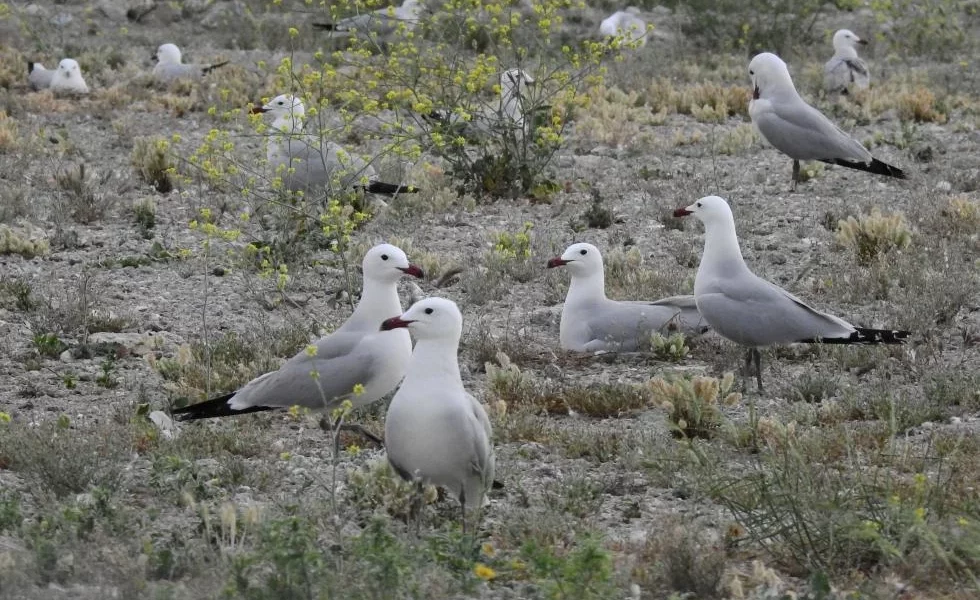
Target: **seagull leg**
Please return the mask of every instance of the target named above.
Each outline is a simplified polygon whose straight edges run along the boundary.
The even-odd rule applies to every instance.
[[[459,498],[461,513],[462,531],[465,538],[466,532],[466,522],[465,499],[465,490],[461,490]]]
[[[758,390],[761,393],[763,389],[761,366],[761,351],[757,348],[752,348],[751,353],[754,358],[756,369],[757,380]]]
[[[795,191],[798,183],[800,182],[801,172],[801,166],[799,160],[793,159],[792,180],[792,191]]]
[[[416,478],[414,483],[416,483],[412,501],[410,505],[410,519],[415,521],[415,534],[417,538],[420,534],[421,518],[421,513],[424,506],[424,485],[421,478]]]
[[[751,368],[753,360],[753,349],[751,348],[746,352],[744,368],[742,370],[742,375],[743,389],[746,394],[749,390],[749,384],[748,382],[751,376]]]

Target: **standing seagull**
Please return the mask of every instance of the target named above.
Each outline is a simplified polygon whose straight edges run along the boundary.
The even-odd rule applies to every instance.
[[[152,73],[156,80],[162,82],[171,82],[183,79],[199,79],[210,72],[229,63],[229,60],[211,65],[193,64],[183,64],[181,50],[174,44],[168,43],[159,46],[152,58],[155,63]]]
[[[388,7],[370,12],[341,19],[336,22],[320,23],[313,23],[313,28],[329,31],[347,32],[356,31],[374,35],[383,41],[390,37],[402,27],[407,31],[412,31],[419,22],[424,7],[420,0],[405,0],[400,7]]]
[[[42,63],[38,62],[34,62],[28,59],[27,63],[28,67],[28,80],[32,89],[36,91],[49,88],[56,70],[46,69]]]
[[[371,165],[332,141],[324,140],[321,149],[319,136],[304,132],[303,123],[305,109],[301,100],[291,95],[279,95],[263,106],[254,108],[252,113],[270,113],[273,117],[273,132],[268,144],[267,155],[268,162],[282,179],[283,186],[288,190],[308,192],[338,184],[343,187],[360,187],[369,192],[379,194],[416,193],[418,188],[377,181],[377,173]]]
[[[57,69],[51,80],[50,87],[55,93],[88,94],[89,89],[82,75],[78,62],[73,59],[66,58],[61,60]]]
[[[638,43],[638,47],[644,47],[647,42],[647,26],[645,21],[639,16],[640,12],[636,7],[630,7],[625,10],[616,12],[602,21],[599,28],[599,33],[604,37],[611,37],[622,36],[627,43]]]
[[[380,328],[384,331],[407,328],[414,334],[416,344],[403,382],[389,405],[385,426],[385,440],[388,459],[393,468],[404,480],[443,486],[460,501],[464,532],[466,510],[480,508],[493,481],[495,462],[490,421],[482,405],[464,389],[460,375],[457,354],[462,328],[462,316],[454,302],[441,298],[425,298],[416,303],[403,315],[385,320]]]
[[[699,333],[705,329],[703,320],[698,312],[693,296],[677,296],[655,301],[617,301],[608,299],[605,294],[603,260],[599,250],[591,244],[579,243],[569,246],[563,254],[548,261],[548,268],[566,267],[571,275],[571,281],[562,311],[560,326],[560,344],[563,349],[575,351],[634,351],[649,346],[652,333],[679,330],[688,333]]]
[[[777,344],[801,343],[866,344],[902,344],[911,333],[904,331],[855,327],[838,317],[818,311],[783,289],[753,274],[745,264],[740,251],[733,216],[727,201],[717,195],[702,198],[692,205],[674,211],[675,218],[693,215],[703,222],[705,229],[705,246],[695,282],[694,297],[700,313],[714,330],[727,339],[749,348],[746,358],[745,375],[750,376],[751,362],[755,362],[758,389],[762,391],[761,356],[759,348]]]
[[[849,30],[843,29],[836,32],[833,38],[834,55],[824,66],[824,80],[826,92],[847,95],[852,87],[860,90],[867,89],[870,83],[870,77],[867,65],[857,54],[857,44],[866,45],[867,41],[860,38]]]
[[[905,178],[903,171],[874,158],[864,146],[844,132],[817,110],[805,102],[798,94],[785,63],[776,54],[762,53],[753,58],[749,65],[749,72],[754,87],[752,100],[749,105],[749,113],[753,124],[767,141],[776,148],[793,159],[793,187],[800,181],[800,160],[817,160],[850,168],[898,178]]]
[[[378,331],[378,323],[402,311],[396,284],[404,274],[423,277],[422,269],[410,263],[402,250],[389,244],[382,244],[372,248],[363,258],[364,287],[361,298],[354,312],[341,327],[287,361],[280,369],[257,377],[236,392],[174,410],[173,414],[180,420],[190,420],[237,415],[297,405],[311,409],[331,410],[349,398],[355,408],[373,403],[392,391],[404,376],[412,351],[410,336],[407,332],[383,333]],[[355,386],[364,386],[361,394],[355,394]]]

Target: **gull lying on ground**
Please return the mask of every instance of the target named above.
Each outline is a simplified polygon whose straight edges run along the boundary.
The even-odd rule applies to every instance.
[[[323,140],[321,153],[320,136],[304,133],[303,124],[305,109],[301,100],[291,95],[280,95],[263,106],[254,108],[252,113],[270,113],[273,117],[273,132],[268,143],[267,158],[270,165],[282,179],[283,185],[287,190],[309,192],[337,185],[343,187],[362,188],[371,193],[382,194],[412,193],[417,192],[417,188],[377,181],[377,173],[371,165],[332,141]]]
[[[703,222],[705,229],[705,246],[695,282],[694,297],[700,313],[715,332],[726,338],[748,348],[744,376],[749,377],[752,360],[755,362],[758,390],[762,390],[761,356],[759,348],[777,344],[804,343],[861,344],[902,344],[911,333],[904,331],[856,327],[835,316],[816,310],[785,290],[753,274],[743,260],[737,239],[733,215],[726,200],[717,196],[708,196],[689,206],[675,210],[674,217],[693,215]]]
[[[168,43],[159,46],[152,58],[155,63],[152,73],[154,78],[160,82],[171,82],[183,79],[199,79],[210,72],[230,62],[226,61],[210,65],[194,64],[183,64],[181,50],[174,44]]]
[[[905,179],[905,172],[875,158],[862,144],[845,133],[822,114],[803,100],[796,90],[785,63],[776,54],[762,53],[753,58],[748,68],[754,88],[749,107],[749,113],[753,124],[764,138],[773,146],[793,159],[793,186],[800,180],[800,160],[816,160],[876,174]]]
[[[640,10],[635,7],[630,7],[625,10],[616,12],[602,21],[599,28],[599,34],[607,38],[621,36],[628,42],[632,43],[637,42],[639,47],[644,47],[647,42],[647,24],[640,16]]]
[[[370,12],[341,19],[333,23],[313,23],[313,28],[329,31],[348,32],[355,31],[375,35],[381,41],[385,41],[398,31],[400,27],[404,27],[407,31],[412,31],[418,23],[425,7],[420,0],[404,0],[403,5],[396,7],[388,7]]]
[[[868,89],[870,82],[870,77],[867,65],[857,54],[857,44],[866,45],[867,41],[860,38],[849,30],[843,29],[836,32],[833,38],[834,55],[824,66],[824,81],[826,92],[847,95],[851,89]]]
[[[49,88],[54,75],[58,71],[46,69],[42,63],[38,62],[32,62],[29,58],[27,62],[28,68],[28,81],[33,90],[41,90]]]
[[[550,259],[547,268],[566,267],[570,272],[571,280],[560,320],[560,344],[563,349],[575,351],[635,351],[649,346],[652,333],[657,332],[667,335],[671,332],[700,333],[706,329],[705,323],[698,312],[693,296],[675,296],[656,301],[615,301],[607,298],[604,289],[604,269],[602,256],[595,246],[585,243],[570,245],[561,256]]]
[[[428,298],[419,301],[401,316],[388,319],[380,327],[385,331],[409,328],[416,340],[405,378],[388,407],[385,425],[385,443],[389,463],[404,480],[445,487],[459,501],[462,509],[464,532],[466,510],[480,508],[493,481],[495,462],[490,421],[482,405],[464,389],[460,374],[457,355],[462,328],[462,317],[455,303],[442,298]]]
[[[89,94],[89,89],[83,77],[78,63],[73,59],[66,58],[61,60],[57,69],[51,79],[50,88],[56,93],[85,94]]]
[[[368,251],[363,260],[364,287],[361,298],[354,312],[341,327],[287,361],[280,369],[261,375],[235,392],[172,411],[178,420],[189,420],[237,415],[297,405],[311,409],[332,410],[348,398],[355,408],[371,404],[392,391],[402,379],[412,353],[411,339],[407,331],[381,332],[379,326],[384,320],[402,312],[396,284],[404,274],[422,277],[422,269],[409,263],[403,251],[389,244],[381,244]],[[355,386],[364,386],[361,394],[355,394]]]

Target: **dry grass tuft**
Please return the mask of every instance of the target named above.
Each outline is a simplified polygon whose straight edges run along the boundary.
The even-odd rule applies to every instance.
[[[899,117],[903,120],[911,120],[917,122],[925,122],[946,123],[947,115],[939,110],[935,94],[929,88],[918,86],[897,96],[895,100],[899,113]]]
[[[18,124],[15,120],[9,117],[5,111],[0,110],[0,153],[10,153],[16,151],[20,151],[20,145],[21,141]]]
[[[625,92],[617,87],[595,86],[588,91],[589,102],[585,107],[578,109],[575,119],[577,133],[587,140],[616,147],[633,142],[641,133],[641,126],[654,123],[655,118],[643,104],[639,94],[635,91]]]
[[[722,379],[700,376],[692,378],[682,377],[669,380],[659,377],[650,381],[647,386],[652,395],[653,402],[668,411],[667,419],[673,434],[677,437],[691,438],[696,437],[707,439],[713,436],[715,431],[723,423],[723,416],[720,409],[721,404],[727,406],[739,403],[742,394],[731,391],[734,381],[733,373],[727,373]]]
[[[694,116],[698,121],[715,123],[722,122],[731,116],[747,114],[750,95],[748,89],[742,86],[728,86],[712,82],[692,84],[687,84],[677,87],[669,79],[661,78],[651,83],[646,92],[646,100],[654,112],[663,111]]]
[[[845,220],[840,220],[836,240],[841,246],[854,250],[860,263],[867,264],[892,251],[906,249],[911,243],[912,235],[901,212],[884,215],[875,207],[870,215],[850,216]]]
[[[16,226],[0,225],[0,255],[11,254],[17,254],[29,259],[39,255],[46,254],[49,250],[49,243],[43,231],[26,222],[23,222]]]

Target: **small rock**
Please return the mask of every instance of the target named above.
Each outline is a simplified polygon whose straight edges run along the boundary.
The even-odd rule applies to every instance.
[[[115,22],[123,22],[127,20],[127,9],[117,0],[102,0],[97,7],[98,11],[109,20]]]

